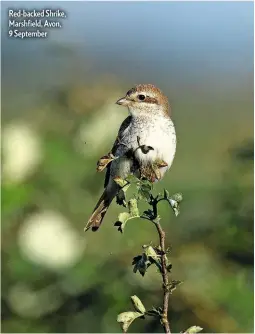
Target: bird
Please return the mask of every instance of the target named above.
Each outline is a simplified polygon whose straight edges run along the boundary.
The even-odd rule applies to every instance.
[[[101,225],[105,215],[112,201],[117,195],[120,190],[120,186],[115,182],[115,178],[126,179],[131,173],[141,179],[142,171],[146,174],[146,169],[149,169],[157,160],[162,162],[159,169],[159,175],[153,178],[152,182],[161,180],[166,172],[171,166],[175,157],[176,147],[176,133],[174,124],[171,118],[171,108],[169,104],[168,99],[159,88],[151,84],[139,84],[129,90],[124,97],[119,99],[115,104],[128,108],[129,115],[120,126],[117,137],[111,150],[108,155],[101,158],[98,163],[98,170],[107,162],[106,172],[103,193],[93,211],[85,227],[85,231],[91,229],[96,232]],[[133,156],[129,154],[132,152]]]

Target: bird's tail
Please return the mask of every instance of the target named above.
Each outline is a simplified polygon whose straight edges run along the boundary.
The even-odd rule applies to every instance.
[[[105,189],[97,204],[93,211],[93,212],[84,229],[84,231],[86,231],[91,228],[92,228],[92,231],[97,231],[100,226],[102,223],[104,217],[115,195],[114,193],[107,192]]]

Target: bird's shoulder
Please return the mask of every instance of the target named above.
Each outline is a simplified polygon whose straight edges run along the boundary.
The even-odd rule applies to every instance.
[[[121,138],[125,130],[130,126],[132,119],[131,115],[130,117],[129,115],[121,124],[119,129],[118,134],[111,151],[112,154],[115,155],[117,150],[119,146],[119,144],[121,140]],[[106,174],[105,178],[104,187],[106,187],[109,181],[110,176],[110,172],[111,164],[110,162],[107,166]]]
[[[132,119],[131,115],[130,117],[129,115],[122,123],[119,130],[118,134],[120,135],[121,134],[130,126]]]

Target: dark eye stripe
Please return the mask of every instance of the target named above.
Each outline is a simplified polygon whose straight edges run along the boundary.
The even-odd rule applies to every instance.
[[[154,104],[158,104],[158,102],[156,98],[154,98],[147,96],[145,100],[143,100],[147,103]]]

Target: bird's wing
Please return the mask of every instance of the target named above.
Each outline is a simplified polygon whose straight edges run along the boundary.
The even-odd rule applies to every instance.
[[[121,136],[124,130],[128,128],[131,122],[131,116],[128,116],[122,123],[119,130],[118,135],[116,139],[112,148],[111,153],[115,156],[117,149],[119,145],[119,141],[121,141]],[[104,186],[105,187],[106,187],[109,181],[110,175],[111,161],[107,166],[105,179]]]

